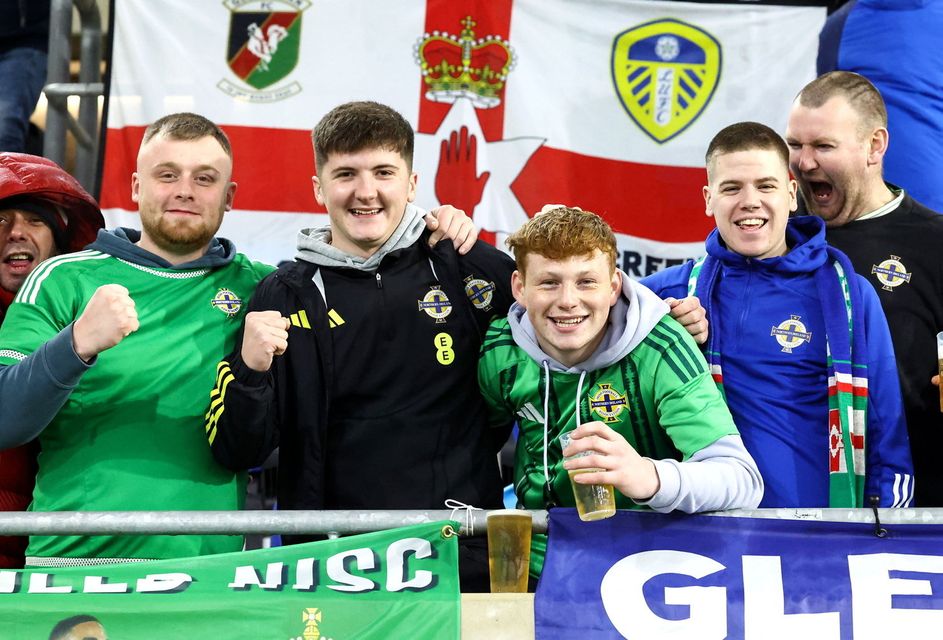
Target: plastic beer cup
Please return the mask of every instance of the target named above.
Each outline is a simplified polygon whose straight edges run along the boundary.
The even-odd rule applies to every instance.
[[[596,468],[568,470],[569,476],[579,517],[584,521],[591,521],[603,519],[613,516],[616,511],[614,489],[611,484],[581,484],[574,481],[574,477],[583,473],[604,470]],[[561,449],[565,449],[570,443],[571,439],[569,433],[562,433],[560,438]],[[597,453],[591,450],[579,453],[566,459],[588,456]]]
[[[487,515],[487,528],[490,587],[492,593],[527,593],[531,544],[532,516],[528,511],[510,509],[490,511]]]

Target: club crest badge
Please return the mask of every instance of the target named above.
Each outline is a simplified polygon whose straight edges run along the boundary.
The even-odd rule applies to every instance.
[[[418,301],[418,306],[419,310],[424,312],[435,320],[437,324],[445,323],[445,318],[452,312],[452,304],[445,293],[438,287],[432,287],[424,296],[422,300]]]
[[[302,622],[304,625],[304,630],[300,636],[293,636],[288,640],[333,640],[322,634],[319,627],[322,622],[322,611],[318,608],[307,608],[302,611]]]
[[[912,275],[901,261],[899,256],[891,255],[889,258],[883,261],[878,265],[872,265],[871,274],[875,276],[882,286],[883,290],[890,291],[904,283],[910,283]]]
[[[713,36],[698,27],[673,19],[663,19],[646,23],[624,31],[615,37],[612,50],[611,69],[614,87],[623,107],[632,119],[647,135],[661,145],[681,133],[702,113],[712,98],[720,78],[722,55],[720,44]]]
[[[793,349],[801,346],[804,342],[811,343],[812,333],[806,331],[806,327],[801,321],[801,317],[797,315],[791,315],[789,320],[783,321],[777,326],[772,327],[771,334],[782,348],[782,352],[791,353]]]
[[[230,24],[226,56],[229,68],[245,86],[241,86],[227,79],[222,79],[216,87],[234,97],[257,103],[274,102],[301,93],[301,85],[296,81],[280,86],[273,86],[285,79],[295,68],[298,63],[301,39],[302,14],[311,4],[310,0],[226,0],[222,3],[230,12]]]
[[[515,64],[515,54],[508,41],[494,34],[476,38],[474,28],[477,24],[470,15],[461,21],[463,28],[459,37],[443,31],[428,32],[418,39],[414,47],[414,59],[420,67],[426,90],[425,98],[431,101],[452,104],[461,98],[468,98],[476,108],[485,109],[496,107],[501,103],[501,96],[508,74]]]
[[[597,392],[589,399],[590,411],[600,417],[604,422],[609,423],[617,422],[622,411],[628,407],[627,401],[625,396],[620,394],[608,383],[599,383]]]
[[[489,311],[491,308],[491,302],[493,297],[495,286],[493,282],[490,282],[471,276],[464,279],[465,285],[465,292],[469,299],[476,308],[482,311]]]
[[[222,288],[217,293],[211,301],[212,306],[225,313],[231,318],[236,316],[239,312],[242,305],[242,301],[235,293],[228,289]]]

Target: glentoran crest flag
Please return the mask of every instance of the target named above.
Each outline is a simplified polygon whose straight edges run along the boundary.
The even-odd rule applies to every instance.
[[[460,637],[460,611],[456,537],[450,534],[456,523],[438,522],[306,544],[210,556],[100,566],[0,571],[0,636],[5,640],[45,640],[50,637],[133,640],[164,640],[172,638],[224,638],[228,640],[329,640],[411,638],[434,640]]]

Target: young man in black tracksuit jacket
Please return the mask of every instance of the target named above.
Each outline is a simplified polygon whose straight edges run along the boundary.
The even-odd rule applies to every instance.
[[[510,428],[490,431],[476,380],[478,350],[490,319],[506,313],[511,303],[510,276],[515,265],[507,255],[480,241],[464,256],[445,241],[430,249],[422,211],[410,204],[415,194],[415,174],[411,173],[412,130],[399,114],[377,103],[348,103],[330,112],[314,129],[317,158],[316,198],[327,207],[331,226],[300,232],[297,259],[263,280],[249,304],[244,330],[233,353],[221,363],[206,430],[216,460],[233,470],[256,466],[279,446],[279,507],[283,509],[441,509],[448,498],[483,508],[501,508],[502,495],[496,455]],[[488,590],[484,539],[462,540],[460,566],[463,590]]]

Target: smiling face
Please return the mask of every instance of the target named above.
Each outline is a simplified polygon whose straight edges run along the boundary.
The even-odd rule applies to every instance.
[[[760,259],[783,255],[787,252],[785,230],[790,212],[797,209],[796,182],[790,179],[783,159],[776,151],[769,149],[749,149],[714,156],[708,166],[709,185],[703,190],[708,214],[715,218],[718,231],[729,249],[741,255]]]
[[[622,287],[621,274],[612,267],[609,257],[597,248],[593,253],[556,260],[550,259],[538,253],[530,253],[526,256],[524,272],[515,271],[512,276],[512,291],[517,302],[526,308],[528,316],[535,329],[538,343],[544,352],[562,364],[569,367],[584,361],[590,357],[603,339],[611,307],[616,303]]]
[[[12,293],[17,292],[29,273],[41,262],[57,253],[52,231],[39,214],[29,211],[14,209],[0,210],[0,288]]]
[[[317,201],[327,208],[331,227],[332,245],[347,254],[368,258],[388,240],[402,220],[407,203],[414,201],[417,178],[409,169],[405,160],[398,152],[379,148],[373,148],[347,153],[337,152],[331,153],[312,180]]]
[[[236,184],[230,181],[232,170],[232,160],[215,138],[207,136],[192,140],[177,140],[158,134],[142,145],[137,159],[137,170],[132,177],[132,200],[138,204],[143,231],[139,245],[177,265],[201,256],[218,230],[225,212],[231,208]]]
[[[881,197],[885,191],[881,174],[881,161],[887,145],[887,130],[882,127],[866,128],[861,117],[843,96],[834,96],[818,107],[805,106],[797,99],[790,113],[786,133],[786,140],[790,150],[790,167],[796,178],[810,212],[824,219],[829,227],[840,226],[883,204]]]

